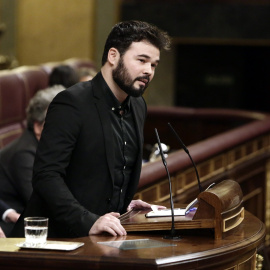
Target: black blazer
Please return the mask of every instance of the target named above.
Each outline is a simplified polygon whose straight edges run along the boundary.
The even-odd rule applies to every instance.
[[[49,237],[73,237],[86,236],[94,223],[100,216],[108,212],[112,196],[114,181],[113,177],[114,159],[113,135],[109,112],[103,96],[103,88],[107,86],[100,72],[96,77],[91,81],[79,83],[57,95],[49,107],[41,139],[38,146],[33,175],[33,193],[28,206],[20,219],[12,236],[22,235],[23,229],[22,220],[23,216],[49,216]],[[125,198],[125,210],[132,199],[136,191],[141,172],[143,137],[143,129],[146,112],[146,106],[144,98],[130,98],[132,112],[135,120],[135,124],[138,137],[139,152],[136,165]]]

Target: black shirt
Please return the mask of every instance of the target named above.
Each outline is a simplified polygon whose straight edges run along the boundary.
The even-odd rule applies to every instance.
[[[114,159],[114,177],[113,194],[111,199],[109,211],[122,212],[127,209],[122,209],[127,188],[129,183],[133,179],[130,179],[133,169],[137,159],[138,153],[138,140],[136,132],[135,124],[132,112],[131,104],[128,96],[125,101],[121,104],[116,98],[107,85],[105,92],[105,98],[108,110],[109,110],[113,132],[113,134],[107,134],[114,137],[114,156],[110,157]]]

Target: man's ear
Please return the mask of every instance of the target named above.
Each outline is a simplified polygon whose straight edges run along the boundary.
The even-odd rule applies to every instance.
[[[111,47],[108,53],[108,62],[112,65],[116,65],[114,64],[118,63],[118,61],[120,57],[120,55],[117,49],[112,47],[112,49]]]
[[[33,127],[34,133],[38,141],[40,140],[41,134],[43,129],[44,123],[40,123],[35,121],[33,125]]]

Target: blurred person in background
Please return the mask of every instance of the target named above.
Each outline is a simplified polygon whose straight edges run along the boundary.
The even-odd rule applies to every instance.
[[[49,86],[60,85],[65,86],[63,87],[67,88],[79,82],[79,77],[77,72],[71,66],[67,65],[61,65],[54,68],[49,76]]]
[[[93,78],[97,73],[96,69],[94,68],[83,67],[78,69],[79,81],[85,81],[92,80]]]
[[[62,91],[64,87],[59,85],[38,91],[31,99],[26,110],[27,119],[27,127],[24,131],[21,136],[0,150],[0,197],[4,202],[7,205],[18,213],[21,213],[24,209],[31,195],[33,189],[32,186],[32,171],[37,147],[43,128],[48,106],[57,93]],[[10,220],[0,220],[0,225],[5,234],[8,235],[13,226],[13,222],[6,222]]]

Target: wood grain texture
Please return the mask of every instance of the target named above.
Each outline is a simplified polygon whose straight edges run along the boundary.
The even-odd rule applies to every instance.
[[[236,269],[241,266],[241,269],[254,269],[256,252],[258,246],[264,241],[265,233],[265,226],[261,221],[248,212],[246,212],[244,221],[237,228],[225,233],[224,239],[215,240],[210,229],[205,229],[179,230],[178,232],[182,238],[176,241],[163,239],[163,235],[168,231],[142,232],[130,233],[126,236],[122,237],[114,237],[107,235],[101,235],[70,239],[60,239],[69,241],[84,242],[84,246],[76,250],[68,252],[62,251],[31,250],[14,248],[16,243],[25,239],[0,239],[0,269],[33,269],[37,268],[42,270],[47,269],[137,269],[179,269],[183,270],[188,269]],[[99,244],[98,242],[108,241],[129,240],[134,240],[137,239],[149,239],[174,244],[174,246],[126,250],[116,248]],[[58,239],[48,239],[51,240],[60,240]]]

